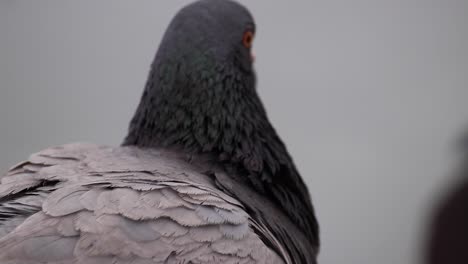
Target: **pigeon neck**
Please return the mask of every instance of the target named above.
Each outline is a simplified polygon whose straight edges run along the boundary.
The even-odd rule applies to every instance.
[[[152,66],[144,92],[136,112],[130,124],[129,131],[124,143],[126,145],[136,145],[142,147],[181,147],[186,151],[192,153],[204,153],[219,154],[224,160],[233,159],[238,161],[259,160],[257,156],[262,155],[258,151],[262,144],[261,138],[275,132],[269,123],[264,109],[255,90],[255,76],[253,72],[247,72],[238,67],[217,63],[206,56],[193,56],[189,59],[172,61],[166,57],[161,58],[157,56]],[[251,170],[260,171],[264,165],[260,161],[258,165],[250,164]]]
[[[149,148],[170,147],[180,148],[189,154],[209,154],[215,157],[215,161],[229,169],[234,169],[234,173],[243,177],[243,181],[258,192],[278,205],[292,221],[306,234],[312,246],[318,246],[318,227],[307,189],[296,169],[284,145],[269,122],[263,106],[255,90],[255,81],[253,73],[250,75],[223,65],[213,65],[206,70],[206,65],[161,64],[155,59],[142,99],[131,122],[129,132],[123,144]],[[205,76],[196,76],[185,73],[185,69],[190,69],[207,74]]]

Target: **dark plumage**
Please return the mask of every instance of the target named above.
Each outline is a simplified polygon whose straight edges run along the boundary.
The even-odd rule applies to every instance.
[[[154,158],[156,162],[168,156],[177,161],[174,170],[180,172],[187,160],[198,169],[189,169],[204,174],[206,185],[219,190],[240,202],[242,209],[249,214],[249,226],[264,243],[287,263],[315,263],[319,245],[318,225],[307,189],[284,145],[270,123],[255,88],[256,82],[252,63],[250,46],[245,45],[245,32],[255,33],[255,23],[248,9],[233,1],[223,0],[201,0],[187,6],[177,14],[167,29],[154,60],[141,101],[132,120],[121,151],[117,149],[120,164],[133,154],[125,149],[138,149],[143,152],[160,151]],[[2,198],[6,201],[17,200],[16,196],[7,195]],[[39,192],[35,188],[26,184],[27,191]],[[53,179],[42,179],[42,183],[50,183]],[[61,185],[63,181],[59,180],[51,186]],[[87,146],[81,152],[86,153],[90,151]],[[209,218],[206,223],[213,224]],[[158,174],[150,170],[150,174]],[[134,181],[139,181],[137,176]]]
[[[131,123],[129,133],[123,145],[134,145],[142,147],[160,147],[177,146],[190,153],[209,153],[215,155],[219,161],[243,177],[239,180],[247,181],[251,187],[278,203],[288,215],[307,236],[311,246],[318,247],[318,227],[306,187],[298,173],[284,145],[268,120],[265,110],[255,89],[255,76],[250,57],[250,51],[242,45],[242,36],[246,30],[255,30],[255,23],[247,9],[232,1],[214,1],[207,0],[197,2],[181,10],[169,26],[152,66],[141,102]]]
[[[440,202],[435,208],[433,218],[431,221],[428,238],[425,251],[426,255],[425,263],[430,264],[460,264],[468,263],[468,252],[467,250],[468,240],[468,156],[465,152],[466,156],[459,172],[459,178],[456,185],[451,188]]]

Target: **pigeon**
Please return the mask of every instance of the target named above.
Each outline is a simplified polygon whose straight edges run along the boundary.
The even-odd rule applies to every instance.
[[[468,241],[468,229],[467,225],[468,219],[468,149],[466,142],[462,142],[462,149],[463,155],[460,168],[457,169],[455,182],[437,203],[432,212],[428,227],[428,232],[424,252],[424,263],[431,264],[460,264],[468,263],[468,253],[467,249]],[[464,136],[463,140],[466,141],[468,137]]]
[[[141,100],[130,123],[127,135],[120,146],[115,147],[84,143],[74,143],[48,148],[30,156],[27,160],[13,167],[0,180],[0,263],[35,263],[137,264],[160,263],[221,263],[316,264],[319,250],[319,227],[308,190],[284,144],[269,121],[256,89],[256,76],[253,65],[252,47],[256,31],[254,19],[246,7],[237,2],[229,0],[201,0],[189,4],[180,10],[169,24],[153,61]]]

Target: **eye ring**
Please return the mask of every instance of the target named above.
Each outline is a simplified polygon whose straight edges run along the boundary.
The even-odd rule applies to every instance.
[[[254,38],[254,35],[252,31],[246,31],[243,36],[242,42],[245,47],[249,49],[252,47]]]

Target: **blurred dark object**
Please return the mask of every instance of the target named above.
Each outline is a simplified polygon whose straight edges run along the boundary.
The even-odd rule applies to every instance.
[[[426,263],[431,264],[468,264],[468,159],[465,159],[458,184],[447,194],[436,209],[434,217],[430,227],[428,244],[426,250]]]

